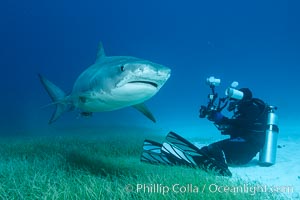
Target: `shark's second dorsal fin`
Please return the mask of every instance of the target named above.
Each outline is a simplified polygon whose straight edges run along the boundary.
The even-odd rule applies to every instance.
[[[97,55],[96,58],[96,62],[95,63],[99,62],[101,59],[102,58],[106,56],[104,50],[102,42],[99,42],[98,47]]]

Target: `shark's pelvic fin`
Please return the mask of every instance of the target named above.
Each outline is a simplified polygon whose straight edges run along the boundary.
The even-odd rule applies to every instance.
[[[41,82],[52,100],[54,105],[56,105],[56,109],[53,114],[50,120],[49,119],[49,124],[53,123],[55,121],[65,112],[71,109],[70,108],[70,107],[64,100],[66,96],[65,92],[64,92],[58,87],[54,84],[42,76],[43,75],[38,74]]]
[[[105,53],[102,42],[99,42],[98,47],[98,49],[95,63],[99,62],[101,59],[102,58],[106,56]]]
[[[153,115],[150,111],[146,106],[144,103],[140,103],[140,104],[133,105],[133,107],[137,109],[137,110],[141,112],[152,121],[155,122],[156,122],[156,120]]]

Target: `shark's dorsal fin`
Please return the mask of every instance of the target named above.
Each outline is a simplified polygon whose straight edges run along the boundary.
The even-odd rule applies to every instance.
[[[97,55],[96,58],[96,62],[95,63],[99,62],[102,58],[106,56],[105,53],[102,42],[99,42],[98,47]]]
[[[137,109],[137,110],[141,112],[152,121],[155,122],[156,122],[156,121],[153,115],[150,111],[146,106],[144,103],[140,103],[140,104],[133,105],[133,107]]]

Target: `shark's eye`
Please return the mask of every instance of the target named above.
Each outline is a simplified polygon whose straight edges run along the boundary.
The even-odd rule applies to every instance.
[[[120,68],[123,73],[125,71],[125,67],[122,65]]]

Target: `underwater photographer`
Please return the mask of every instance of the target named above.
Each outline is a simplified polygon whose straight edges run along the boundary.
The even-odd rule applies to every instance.
[[[269,106],[259,98],[253,98],[251,90],[247,88],[236,89],[238,82],[233,82],[230,87],[226,89],[225,93],[227,97],[219,99],[219,102],[216,106],[215,102],[219,95],[215,91],[215,87],[220,84],[220,80],[213,77],[207,78],[207,83],[213,92],[208,96],[209,101],[207,106],[201,106],[200,111],[200,118],[206,118],[214,123],[222,135],[229,135],[230,138],[213,143],[207,146],[202,147],[201,150],[210,156],[224,163],[238,165],[245,164],[252,160],[256,156],[258,152],[261,152],[260,159],[260,164],[267,166],[275,164],[276,150],[277,136],[278,131],[277,122],[277,117],[274,112],[277,107]],[[233,116],[230,118],[224,116],[221,111],[228,105],[227,109],[229,112],[233,112]],[[271,133],[267,132],[269,127]],[[271,144],[265,144],[266,141]],[[268,137],[266,138],[266,132]],[[266,146],[267,149],[263,148]]]
[[[251,90],[247,88],[237,89],[238,82],[234,82],[226,89],[224,98],[219,98],[215,90],[216,86],[220,86],[221,80],[212,76],[206,79],[206,83],[210,87],[211,92],[208,96],[208,104],[200,107],[200,118],[206,118],[214,123],[218,130],[224,135],[229,135],[229,138],[210,144],[210,145],[199,148],[181,136],[171,131],[167,135],[164,142],[161,143],[147,139],[144,140],[143,149],[141,156],[141,161],[153,164],[176,165],[182,165],[194,168],[200,168],[206,171],[213,172],[217,175],[226,176],[233,176],[227,164],[240,165],[250,162],[259,152],[259,165],[264,166],[270,166],[275,164],[276,159],[277,139],[279,130],[277,125],[278,119],[275,112],[277,108],[273,106],[269,106],[262,100],[257,98],[253,98]],[[232,114],[230,118],[223,115],[222,110],[227,107],[228,112]]]

